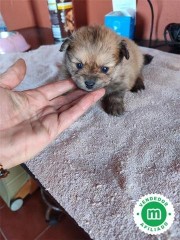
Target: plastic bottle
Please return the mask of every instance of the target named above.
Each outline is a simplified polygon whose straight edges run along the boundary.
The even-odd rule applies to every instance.
[[[7,31],[7,27],[1,14],[1,11],[0,13],[0,32]]]
[[[62,40],[70,36],[73,32],[75,27],[74,26],[74,22],[73,5],[72,0],[56,0],[57,3],[58,15],[60,27],[61,30]]]
[[[50,15],[51,25],[52,23],[52,29],[53,35],[55,42],[59,42],[60,41],[62,37],[61,36],[61,32],[59,22],[58,16],[58,12],[57,7],[56,0],[48,0],[48,7]]]
[[[53,36],[55,40],[55,42],[63,41],[63,40],[71,35],[74,30],[74,24],[73,7],[72,0],[47,0],[48,4],[48,8],[49,10],[52,27]]]

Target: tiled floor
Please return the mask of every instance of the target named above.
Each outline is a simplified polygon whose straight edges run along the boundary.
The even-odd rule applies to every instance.
[[[39,189],[31,196],[30,196],[25,199],[23,207],[17,211],[13,212],[8,208],[0,197],[0,240],[86,240],[90,239],[86,233],[80,228],[77,225],[68,215],[64,215],[64,216],[60,218],[59,223],[53,226],[50,226],[46,223],[45,218],[46,206],[42,200],[41,195]]]

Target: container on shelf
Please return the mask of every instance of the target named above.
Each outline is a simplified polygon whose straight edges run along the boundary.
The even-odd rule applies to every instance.
[[[50,17],[52,25],[53,36],[56,42],[62,41],[68,37],[73,33],[74,29],[74,25],[73,6],[72,1],[62,0],[48,0],[48,8],[50,13]]]

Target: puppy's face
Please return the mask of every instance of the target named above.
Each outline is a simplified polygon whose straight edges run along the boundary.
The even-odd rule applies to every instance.
[[[110,30],[104,27],[96,26],[98,27],[83,27],[74,33],[71,38],[66,40],[61,46],[60,51],[65,51],[65,62],[67,69],[77,86],[82,89],[88,91],[92,91],[96,89],[108,86],[114,80],[113,76],[116,68],[121,62],[123,57],[127,59],[129,58],[129,54],[126,45],[125,41],[120,39],[117,35]]]

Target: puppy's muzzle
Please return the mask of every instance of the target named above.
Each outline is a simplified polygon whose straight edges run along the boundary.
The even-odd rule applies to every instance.
[[[86,79],[85,84],[88,89],[92,89],[95,84],[95,80],[91,79],[92,80],[87,80]]]

